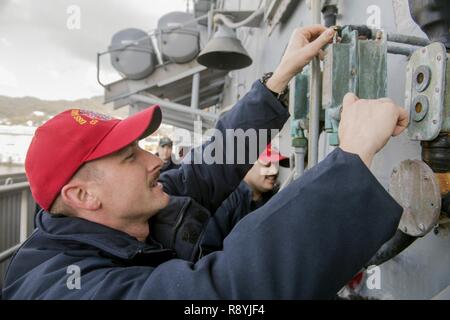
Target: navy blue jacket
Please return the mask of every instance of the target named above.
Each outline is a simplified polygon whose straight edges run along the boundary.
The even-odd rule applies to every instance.
[[[225,239],[222,250],[211,253],[203,257],[198,247],[210,215],[237,186],[252,164],[238,165],[200,165],[184,163],[179,170],[171,170],[161,176],[165,190],[172,195],[170,205],[155,217],[159,220],[152,229],[149,239],[144,243],[122,232],[82,219],[51,215],[41,210],[37,218],[37,228],[13,257],[8,269],[3,290],[3,298],[8,299],[228,299],[333,298],[337,291],[362,268],[382,244],[392,237],[397,227],[402,210],[373,176],[358,156],[337,149],[318,165],[276,195],[264,206],[242,219]],[[265,87],[256,81],[250,92],[216,125],[222,131],[228,128],[281,128],[288,116],[287,111]],[[76,268],[82,272],[78,283],[72,280]],[[172,232],[170,236],[161,230]]]
[[[257,201],[253,201],[253,193],[251,189],[244,180],[242,181],[236,189],[221,205],[209,221],[206,228],[204,237],[201,240],[200,246],[204,255],[214,251],[222,250],[223,246],[223,241],[225,238],[239,221],[251,212],[263,206],[275,193],[271,191],[262,194],[262,198]]]

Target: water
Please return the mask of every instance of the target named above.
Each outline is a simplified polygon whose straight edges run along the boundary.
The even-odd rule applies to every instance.
[[[0,164],[0,176],[3,175],[9,174],[24,173],[25,171],[24,166],[22,165],[14,165]]]
[[[36,128],[23,126],[0,126],[0,165],[4,168],[1,168],[0,174],[7,173],[23,172],[23,166],[28,148]],[[19,164],[19,167],[15,166]]]

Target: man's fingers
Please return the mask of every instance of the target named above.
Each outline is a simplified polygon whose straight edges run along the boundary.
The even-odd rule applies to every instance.
[[[399,135],[400,134],[405,130],[409,123],[409,116],[407,112],[404,108],[400,107],[398,107],[399,113],[397,122],[396,126],[392,135],[395,136]]]
[[[328,29],[325,26],[318,24],[310,26],[306,27],[304,27],[299,29],[300,31],[305,37],[310,42],[314,40],[319,36],[325,31]]]
[[[349,105],[360,99],[356,96],[356,95],[350,92],[349,92],[344,96],[343,101],[343,106]]]
[[[320,49],[321,49],[332,40],[335,31],[331,28],[329,28],[325,31],[316,39],[308,44],[308,45],[304,47],[309,51],[310,55],[313,56],[317,55]]]

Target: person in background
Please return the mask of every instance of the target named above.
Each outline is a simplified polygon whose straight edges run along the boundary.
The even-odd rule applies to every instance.
[[[208,224],[205,233],[201,246],[203,256],[214,251],[222,250],[223,246],[223,241],[237,223],[249,213],[258,209],[268,202],[277,191],[277,180],[280,166],[285,167],[289,167],[289,158],[281,154],[269,144],[248,172],[238,187],[221,205]]]
[[[162,137],[159,142],[158,151],[156,155],[164,162],[162,167],[160,171],[161,173],[172,169],[177,169],[181,166],[179,165],[174,163],[172,159],[172,156],[173,142],[170,138],[166,137]]]

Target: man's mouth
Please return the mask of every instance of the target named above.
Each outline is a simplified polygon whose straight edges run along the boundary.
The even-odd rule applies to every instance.
[[[157,186],[158,185],[158,181],[156,180],[154,180],[150,185],[151,188],[153,188]]]
[[[159,174],[160,173],[156,174],[152,177],[150,184],[149,182],[149,187],[152,188],[158,187],[158,186],[162,187],[161,183],[158,182],[159,178]]]

